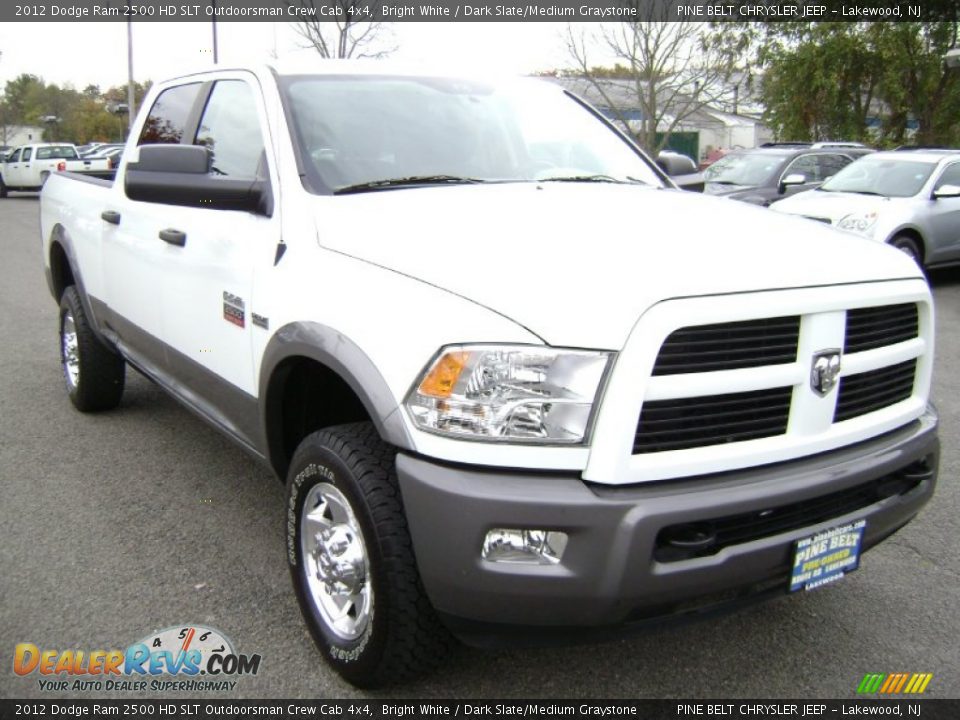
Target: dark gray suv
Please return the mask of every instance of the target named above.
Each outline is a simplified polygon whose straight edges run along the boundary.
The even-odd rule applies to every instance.
[[[873,151],[860,143],[767,143],[758,148],[732,151],[704,170],[706,193],[766,206],[798,192],[817,188],[821,183],[841,170],[854,160]]]

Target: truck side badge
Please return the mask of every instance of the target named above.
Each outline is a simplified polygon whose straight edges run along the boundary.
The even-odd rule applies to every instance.
[[[245,305],[244,300],[224,290],[223,295],[223,316],[225,320],[242,328],[245,327]]]
[[[264,329],[269,329],[269,320],[268,318],[253,312],[252,311],[251,316],[253,325],[257,326]]]

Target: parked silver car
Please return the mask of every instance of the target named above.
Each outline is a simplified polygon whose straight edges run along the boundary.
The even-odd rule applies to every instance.
[[[921,266],[960,261],[960,150],[902,150],[870,154],[850,164],[816,190],[801,193],[777,203],[771,207],[774,211],[798,215],[831,224],[839,229],[891,244],[912,256]]]

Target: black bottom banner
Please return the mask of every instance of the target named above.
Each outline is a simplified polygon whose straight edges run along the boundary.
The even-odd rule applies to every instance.
[[[626,717],[644,720],[689,720],[695,718],[802,718],[806,720],[863,717],[917,717],[926,720],[955,720],[960,717],[960,700],[920,699],[858,700],[796,700],[788,701],[742,700],[689,701],[677,700],[408,700],[387,701],[274,699],[268,700],[126,700],[85,698],[81,700],[0,700],[0,720],[19,718],[75,718],[118,717],[190,719],[262,717],[339,719],[374,718],[428,718],[432,717],[487,718],[519,717],[532,718],[615,718]]]

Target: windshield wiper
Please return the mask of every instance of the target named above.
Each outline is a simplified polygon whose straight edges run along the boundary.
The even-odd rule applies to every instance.
[[[449,175],[426,175],[422,176],[414,176],[376,180],[346,186],[335,190],[333,194],[348,194],[373,190],[428,185],[451,184],[469,184],[484,183],[482,179]]]
[[[622,179],[603,174],[585,174],[583,175],[557,176],[537,179],[537,182],[599,182],[623,184],[641,184],[646,185],[647,183],[634,177],[626,176]]]
[[[741,186],[744,184],[726,180],[716,180],[706,179],[706,183],[714,184],[734,186]]]

